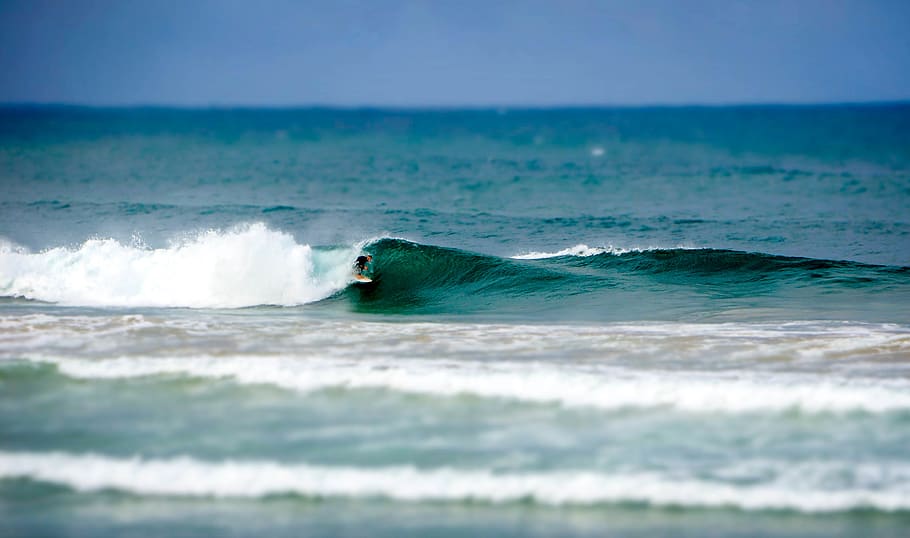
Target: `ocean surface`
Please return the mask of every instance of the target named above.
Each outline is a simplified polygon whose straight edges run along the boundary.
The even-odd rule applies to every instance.
[[[910,526],[910,104],[854,106],[772,106],[529,110],[217,109],[0,107],[0,536],[812,536],[906,537]],[[372,285],[352,285],[352,260],[371,253]]]

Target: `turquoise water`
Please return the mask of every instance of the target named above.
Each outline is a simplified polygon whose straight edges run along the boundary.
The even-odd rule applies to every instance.
[[[520,110],[147,109],[5,108],[0,115],[0,531],[15,535],[245,535],[786,536],[902,536],[910,523],[910,117],[910,106],[858,106]],[[351,285],[351,262],[359,253],[372,253],[372,286]]]

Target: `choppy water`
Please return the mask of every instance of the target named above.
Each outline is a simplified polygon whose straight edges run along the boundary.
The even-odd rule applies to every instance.
[[[523,111],[215,110],[27,108],[0,110],[0,529],[5,534],[340,535],[904,536],[910,518],[910,107],[898,105],[861,107],[772,107]],[[351,286],[351,261],[365,251],[374,256],[370,286]]]

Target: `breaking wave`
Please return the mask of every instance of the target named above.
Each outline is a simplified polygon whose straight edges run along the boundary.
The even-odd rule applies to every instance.
[[[60,247],[34,253],[8,248],[0,251],[0,294],[71,305],[90,306],[138,306],[216,308],[262,305],[299,305],[324,299],[343,288],[349,280],[350,267],[356,248],[315,249],[305,244],[298,244],[291,235],[268,229],[264,224],[254,224],[227,231],[208,231],[166,248],[151,249],[138,245],[125,245],[113,239],[91,239],[77,248]]]
[[[488,312],[525,318],[546,316],[555,311],[564,319],[616,320],[621,319],[662,319],[714,310],[717,303],[728,309],[735,299],[754,313],[778,306],[799,314],[796,319],[825,319],[845,302],[855,307],[868,302],[868,297],[910,297],[910,268],[865,265],[853,262],[798,258],[716,249],[679,249],[625,250],[579,246],[553,253],[535,253],[509,258],[388,238],[368,240],[355,244],[318,247],[298,243],[290,234],[269,229],[262,223],[221,231],[207,231],[165,248],[126,245],[112,239],[92,239],[75,248],[57,247],[34,254],[8,244],[0,249],[0,296],[82,306],[229,308],[268,305],[296,306],[332,299],[328,304],[345,301],[361,312],[454,315]],[[351,262],[362,250],[373,254],[373,287],[351,289]],[[713,300],[717,297],[729,299],[725,304]]]

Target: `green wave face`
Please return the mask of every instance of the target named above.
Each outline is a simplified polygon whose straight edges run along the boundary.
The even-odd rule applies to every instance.
[[[749,309],[752,320],[786,308],[792,317],[810,319],[838,319],[837,313],[848,307],[866,313],[866,321],[896,321],[908,317],[901,305],[910,300],[910,269],[713,249],[670,249],[617,253],[605,252],[586,256],[568,255],[529,260],[505,258],[416,243],[398,239],[382,239],[365,247],[374,257],[372,272],[374,285],[350,287],[343,294],[356,312],[410,315],[476,315],[507,319],[540,320],[555,319],[617,321],[639,319],[686,320],[723,317]]]

